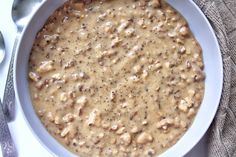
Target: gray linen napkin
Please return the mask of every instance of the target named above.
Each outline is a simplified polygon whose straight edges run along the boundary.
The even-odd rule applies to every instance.
[[[218,110],[215,118],[208,132],[208,157],[236,157],[236,64],[235,66],[236,60],[236,0],[193,0],[198,5],[209,20],[211,24],[214,29],[220,45],[224,64],[224,79],[223,92]]]

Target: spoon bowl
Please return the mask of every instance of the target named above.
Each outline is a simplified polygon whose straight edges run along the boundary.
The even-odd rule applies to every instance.
[[[5,48],[4,39],[2,34],[0,30],[0,63],[2,63],[4,59],[5,55]]]
[[[35,9],[42,0],[14,0],[12,8],[12,18],[17,27],[18,30],[22,31],[24,27],[27,23],[31,14],[32,10],[36,10]]]

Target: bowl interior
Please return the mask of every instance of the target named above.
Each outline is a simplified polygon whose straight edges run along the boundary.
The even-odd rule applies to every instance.
[[[198,112],[191,126],[181,139],[173,146],[161,155],[159,156],[172,157],[177,155],[181,156],[185,155],[202,137],[207,130],[211,123],[217,110],[221,94],[223,79],[223,68],[221,55],[218,43],[212,28],[206,18],[200,10],[194,3],[192,0],[183,0],[179,1],[173,0],[166,0],[171,5],[183,15],[187,21],[193,34],[203,49],[203,59],[205,67],[206,78],[205,83],[205,92],[203,100]],[[17,52],[14,67],[14,84],[15,86],[17,99],[20,104],[26,120],[34,133],[41,143],[53,154],[57,156],[62,156],[73,157],[75,155],[66,149],[51,136],[44,127],[37,116],[34,111],[29,93],[27,75],[28,77],[28,61],[33,42],[37,33],[42,27],[47,19],[57,8],[63,4],[67,0],[62,0],[58,1],[44,1],[27,26],[24,30]]]

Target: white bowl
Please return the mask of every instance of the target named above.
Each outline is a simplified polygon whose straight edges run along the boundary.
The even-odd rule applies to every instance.
[[[223,70],[221,54],[217,40],[210,24],[199,8],[194,3],[192,0],[167,0],[167,2],[182,14],[186,18],[191,30],[201,46],[203,50],[203,61],[204,59],[206,77],[205,84],[205,92],[203,100],[198,112],[191,126],[179,141],[160,156],[165,157],[182,156],[192,149],[204,135],[211,123],[217,110],[221,95],[223,80]],[[28,81],[27,76],[29,55],[37,32],[41,29],[47,19],[57,8],[63,4],[67,0],[48,0],[43,2],[41,6],[34,15],[24,31],[18,49],[15,60],[14,69],[14,84],[17,98],[21,105],[26,120],[34,133],[39,140],[54,156],[73,157],[75,155],[66,149],[53,138],[47,131],[38,118],[33,109],[28,87]]]

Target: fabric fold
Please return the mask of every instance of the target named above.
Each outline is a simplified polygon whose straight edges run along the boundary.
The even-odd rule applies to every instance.
[[[207,144],[208,146],[208,157],[232,157],[236,156],[236,149],[235,145],[236,141],[236,82],[236,26],[236,0],[194,0],[194,1],[204,13],[210,22],[214,30],[218,40],[222,54],[224,70],[224,80],[222,94],[221,99],[218,110],[215,117],[213,122],[210,127],[207,134],[208,136]]]

